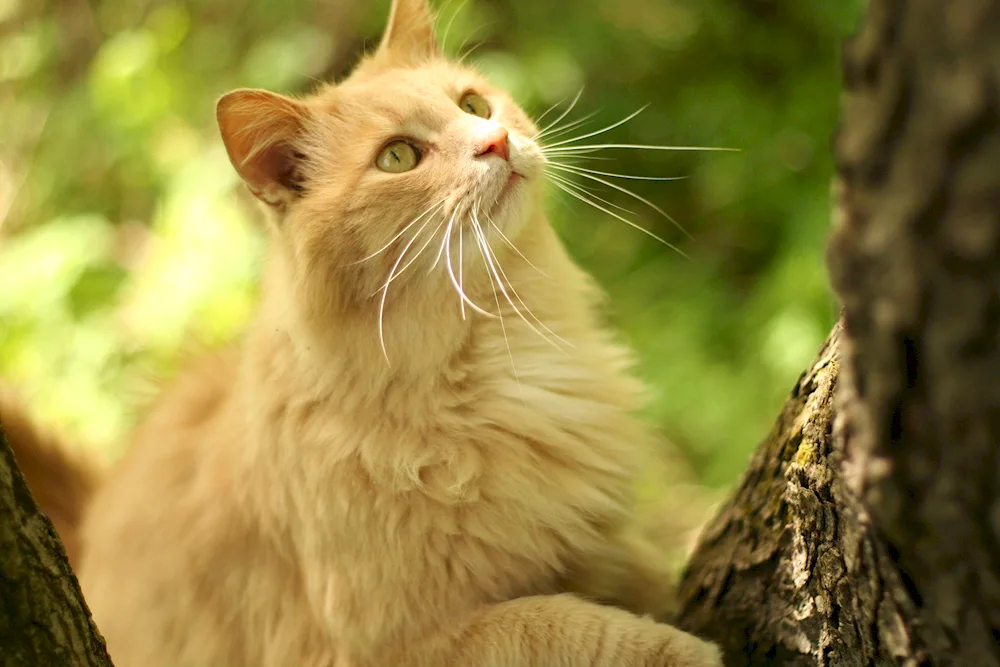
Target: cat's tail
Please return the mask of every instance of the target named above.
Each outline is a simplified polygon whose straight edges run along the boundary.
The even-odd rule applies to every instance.
[[[29,417],[21,403],[9,392],[0,387],[0,429],[13,452],[16,462],[41,510],[50,518],[63,544],[71,565],[78,564],[80,546],[79,529],[84,512],[97,488],[100,476],[98,466],[67,446],[53,434],[42,430]]]

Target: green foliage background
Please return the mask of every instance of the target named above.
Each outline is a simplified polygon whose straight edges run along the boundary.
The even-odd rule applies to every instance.
[[[829,146],[838,111],[838,47],[860,16],[860,1],[731,0],[440,0],[438,8],[451,53],[476,46],[470,58],[535,114],[585,88],[571,120],[596,111],[590,130],[606,125],[649,103],[649,110],[605,136],[620,142],[740,147],[741,153],[615,152],[594,167],[632,174],[690,177],[671,183],[622,182],[679,219],[693,239],[618,192],[601,195],[638,212],[641,223],[680,246],[689,260],[575,200],[553,195],[550,211],[576,258],[600,279],[612,296],[611,316],[640,354],[641,371],[656,391],[650,412],[693,462],[702,482],[715,487],[732,483],[836,316],[823,265],[831,165]],[[0,0],[0,378],[16,387],[41,417],[93,444],[117,452],[156,378],[171,376],[187,339],[217,344],[233,338],[252,313],[262,240],[214,129],[214,99],[229,88],[248,86],[297,92],[345,71],[361,48],[373,45],[383,26],[389,2],[353,0]]]

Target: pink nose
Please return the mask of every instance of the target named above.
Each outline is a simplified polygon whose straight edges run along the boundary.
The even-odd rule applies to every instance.
[[[479,157],[484,157],[491,154],[495,154],[509,162],[509,153],[508,134],[507,129],[501,126],[497,126],[488,133],[481,141],[477,155]]]

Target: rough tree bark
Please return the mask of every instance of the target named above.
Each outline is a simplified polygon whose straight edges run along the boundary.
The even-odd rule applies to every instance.
[[[104,642],[91,619],[78,583],[50,521],[38,508],[19,471],[0,427],[0,667],[112,667]]]
[[[828,255],[831,277],[844,306],[843,329],[835,329],[814,367],[801,378],[770,437],[763,443],[735,495],[705,533],[684,579],[682,624],[725,645],[732,665],[1000,665],[1000,2],[993,0],[871,0],[866,25],[847,46],[844,59],[845,96],[843,118],[835,149],[838,168],[837,213]]]

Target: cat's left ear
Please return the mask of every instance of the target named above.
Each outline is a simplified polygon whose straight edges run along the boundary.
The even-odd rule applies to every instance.
[[[379,47],[379,54],[385,54],[411,62],[418,62],[438,57],[443,53],[435,34],[433,14],[428,0],[393,0],[387,28]]]
[[[298,148],[307,115],[306,105],[298,101],[266,90],[240,89],[225,94],[217,103],[216,113],[221,135],[231,162],[253,194],[262,201],[279,210],[283,209],[303,192],[301,162],[304,158]]]

